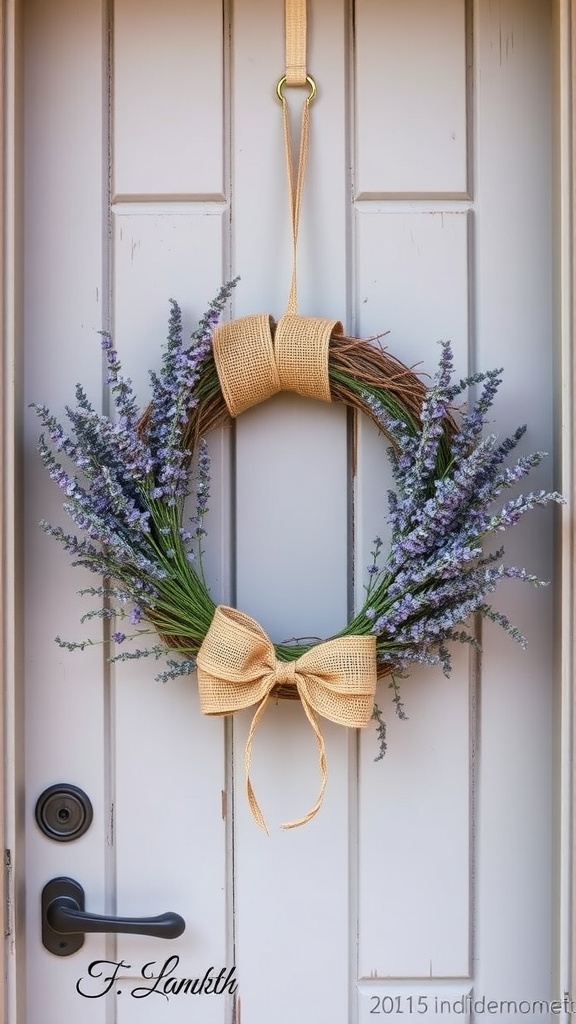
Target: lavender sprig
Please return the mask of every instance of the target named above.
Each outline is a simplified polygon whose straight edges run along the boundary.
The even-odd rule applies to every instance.
[[[150,421],[147,431],[148,444],[154,455],[154,472],[155,483],[152,494],[155,499],[163,498],[171,507],[183,502],[188,493],[188,469],[190,454],[184,439],[190,414],[198,402],[197,389],[204,365],[211,352],[211,335],[238,279],[222,287],[192,336],[192,344],[185,345],[183,339],[181,309],[172,299],[168,338],[160,373],[151,376],[152,396]]]

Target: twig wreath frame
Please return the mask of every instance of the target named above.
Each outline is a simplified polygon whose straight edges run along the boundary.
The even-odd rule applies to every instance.
[[[151,400],[142,414],[109,335],[102,335],[112,416],[96,412],[79,384],[76,389],[76,408],[66,408],[70,434],[45,405],[33,405],[44,428],[38,446],[43,464],[67,497],[63,506],[81,535],[43,521],[40,526],[63,545],[74,561],[104,579],[80,592],[102,602],[82,617],[107,619],[112,661],[169,656],[157,679],[166,680],[202,667],[217,705],[205,697],[204,712],[222,714],[259,702],[248,742],[268,696],[300,697],[317,737],[322,775],[321,793],[312,812],[287,827],[307,821],[320,806],[326,780],[324,746],[313,711],[348,725],[364,725],[371,716],[377,720],[381,756],[385,748],[385,725],[373,700],[376,677],[390,676],[397,713],[403,715],[397,680],[414,663],[437,664],[450,673],[450,641],[478,644],[467,622],[476,611],[500,625],[521,645],[526,641],[519,631],[486,600],[504,577],[542,584],[524,569],[503,563],[504,548],[486,552],[486,541],[516,523],[529,509],[563,499],[557,492],[539,490],[517,495],[497,507],[497,499],[541,462],[546,453],[536,452],[505,464],[527,429],[521,426],[505,440],[485,431],[487,415],[501,381],[501,370],[484,371],[453,383],[451,345],[443,342],[438,370],[429,388],[417,374],[378,345],[347,337],[336,323],[326,346],[329,398],[367,415],[387,440],[396,489],[387,496],[392,543],[382,559],[382,540],[375,538],[364,604],[335,637],[318,644],[270,643],[258,624],[232,609],[217,609],[203,577],[202,552],[209,495],[209,458],[205,435],[231,423],[213,346],[216,325],[234,287],[235,280],[222,288],[188,343],[183,337],[181,310],[172,300],[168,337],[159,373],[151,372]],[[226,649],[242,647],[245,629],[256,631],[268,668],[255,670],[260,691],[229,706],[211,664],[201,665],[214,620],[224,612],[232,631]],[[366,644],[373,645],[372,682],[358,687],[353,698],[348,683],[333,687],[337,699],[357,701],[350,718],[317,699],[298,684],[305,671],[299,664],[333,642],[357,643],[354,670],[366,680]],[[455,412],[456,398],[474,388],[479,396],[468,411]],[[310,393],[308,376],[295,369],[292,390]],[[266,828],[247,773],[248,796],[256,821]],[[184,521],[194,476],[197,507],[189,525]],[[63,648],[82,649],[94,640],[72,642],[56,638]],[[137,642],[155,631],[160,641],[142,649]],[[318,668],[306,668],[316,687]],[[277,328],[268,318],[272,340]]]

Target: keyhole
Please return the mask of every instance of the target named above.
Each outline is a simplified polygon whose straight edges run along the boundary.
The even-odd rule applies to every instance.
[[[73,840],[84,834],[91,824],[93,815],[91,802],[85,792],[71,784],[61,783],[50,787],[43,792],[36,803],[35,814],[37,823],[41,830],[48,838],[61,842]]]

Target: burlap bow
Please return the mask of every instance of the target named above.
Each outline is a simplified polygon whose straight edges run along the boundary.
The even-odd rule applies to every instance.
[[[336,723],[354,728],[365,727],[371,716],[376,685],[376,649],[374,636],[347,636],[320,643],[291,663],[277,660],[272,642],[257,621],[233,608],[218,606],[197,656],[198,680],[201,709],[206,715],[226,715],[257,704],[248,735],[245,753],[246,785],[248,800],[254,818],[263,831],[268,831],[250,780],[250,768],[253,736],[268,700],[276,689],[287,685],[295,687],[316,738],[318,748],[321,785],[316,803],[304,817],[280,826],[285,829],[305,824],[316,814],[322,804],[327,778],[325,744],[314,711]]]

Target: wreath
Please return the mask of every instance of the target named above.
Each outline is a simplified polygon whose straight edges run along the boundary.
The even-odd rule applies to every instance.
[[[38,445],[42,463],[65,494],[64,509],[80,532],[72,533],[42,520],[42,529],[61,543],[74,562],[101,577],[96,585],[79,592],[100,602],[81,619],[105,618],[111,661],[167,656],[159,681],[200,670],[202,711],[222,715],[257,703],[247,748],[247,789],[253,814],[263,828],[265,823],[251,787],[248,771],[253,732],[269,696],[300,698],[317,737],[322,777],[319,799],[307,816],[284,827],[306,822],[320,806],[327,777],[324,747],[315,712],[346,725],[362,725],[375,718],[382,756],[386,746],[385,723],[374,699],[376,677],[389,676],[396,712],[405,718],[397,680],[415,663],[439,664],[447,675],[450,670],[450,641],[479,645],[467,623],[476,612],[498,624],[523,646],[526,638],[486,600],[504,577],[543,585],[523,568],[503,564],[504,548],[486,552],[486,541],[514,524],[532,507],[562,500],[560,494],[537,489],[498,504],[498,498],[539,464],[546,453],[523,454],[511,466],[507,460],[527,429],[521,426],[505,440],[485,431],[486,419],[501,381],[501,369],[479,373],[454,383],[451,344],[442,342],[438,369],[430,385],[377,344],[346,337],[339,323],[294,317],[277,325],[268,317],[247,318],[217,327],[236,280],[222,288],[189,340],[184,340],[180,307],[172,299],[168,336],[159,371],[150,373],[151,399],[143,414],[108,333],[102,335],[112,415],[96,412],[81,385],[76,386],[76,407],[66,409],[70,431],[43,405],[33,405],[44,428]],[[319,643],[272,642],[256,622],[233,608],[215,607],[204,578],[202,558],[210,488],[210,463],[206,436],[254,403],[286,388],[347,405],[369,417],[388,441],[395,488],[388,496],[390,550],[376,537],[367,574],[364,604],[337,635]],[[261,367],[248,366],[242,340],[255,329],[271,363],[264,365],[256,397],[249,393]],[[302,366],[302,330],[313,342],[315,365]],[[282,330],[287,364],[278,372],[274,352]],[[96,641],[57,639],[67,650],[84,649]],[[473,389],[477,396],[471,407],[458,410],[457,398]],[[237,359],[233,387],[225,363]],[[151,634],[158,635],[155,644],[139,646]],[[215,344],[223,330],[224,346]]]

